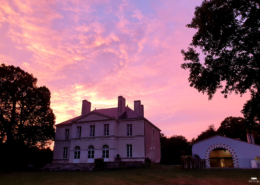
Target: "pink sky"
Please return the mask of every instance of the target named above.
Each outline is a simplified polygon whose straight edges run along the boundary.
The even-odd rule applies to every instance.
[[[92,103],[92,109],[117,107],[117,98],[120,94],[126,98],[126,103],[133,109],[133,100],[140,100],[144,105],[145,117],[161,129],[166,136],[183,135],[189,140],[201,133],[211,124],[218,128],[221,122],[228,116],[242,116],[241,111],[244,103],[250,98],[249,93],[242,96],[231,94],[226,100],[219,90],[209,102],[208,97],[189,86],[188,79],[189,71],[182,70],[180,66],[184,61],[180,49],[187,49],[196,30],[187,28],[186,24],[190,23],[194,13],[195,7],[200,5],[203,0],[115,0],[58,0],[38,1],[30,0],[3,0],[0,5],[0,63],[18,66],[38,78],[38,86],[46,85],[52,93],[51,106],[56,116],[56,124],[81,114],[81,100],[86,99]]]

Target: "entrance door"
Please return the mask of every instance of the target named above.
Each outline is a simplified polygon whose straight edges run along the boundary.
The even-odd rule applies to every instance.
[[[218,149],[213,150],[210,155],[210,166],[213,167],[234,167],[233,163],[233,159],[229,151],[225,149],[221,148],[216,148]]]
[[[80,157],[80,147],[78,146],[75,147],[74,156],[74,161],[72,162],[76,163],[79,163]]]

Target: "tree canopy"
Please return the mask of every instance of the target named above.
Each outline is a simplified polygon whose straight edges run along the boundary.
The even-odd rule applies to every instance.
[[[181,164],[181,155],[191,155],[191,146],[190,144],[184,136],[179,136],[175,135],[169,138],[165,137],[162,133],[161,135],[161,163],[164,164],[173,164],[177,165]]]
[[[40,87],[37,87],[37,79],[30,74],[24,71],[18,67],[10,66],[6,66],[5,64],[1,64],[0,67],[0,143],[13,144],[21,144],[29,146],[34,146],[39,143],[45,145],[48,140],[53,140],[54,136],[54,132],[55,116],[50,106],[50,100],[51,94],[48,88],[44,86]]]
[[[243,141],[247,141],[246,132],[246,126],[244,118],[238,117],[227,117],[222,121],[220,126],[217,131],[219,135],[224,136],[231,138],[237,139],[238,138]]]
[[[218,134],[213,124],[211,125],[209,125],[208,129],[204,131],[200,132],[202,133],[198,135],[196,139],[192,139],[191,143],[192,143],[204,140],[205,139],[212,137],[216,135],[218,135]]]
[[[204,0],[200,6],[196,8],[193,19],[186,27],[197,29],[190,46],[187,51],[181,51],[184,56],[184,61],[188,60],[192,62],[182,64],[181,68],[190,70],[189,80],[190,86],[196,88],[199,92],[206,93],[211,100],[217,89],[223,88],[222,92],[226,98],[229,93],[234,92],[241,95],[245,93],[249,90],[252,98],[245,105],[242,111],[246,119],[247,127],[252,128],[255,121],[260,121],[260,72],[260,0]],[[204,61],[200,62],[200,52],[205,56]],[[197,47],[201,51],[195,51]]]

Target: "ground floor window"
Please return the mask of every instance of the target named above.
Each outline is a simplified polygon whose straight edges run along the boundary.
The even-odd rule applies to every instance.
[[[80,148],[81,147],[77,146],[76,145],[74,155],[74,159],[80,159]]]
[[[94,148],[91,144],[91,146],[89,146],[88,151],[88,158],[94,158]]]
[[[104,145],[103,148],[103,158],[109,158],[109,147],[106,145]]]
[[[69,147],[64,147],[63,150],[63,158],[67,158],[68,148]]]
[[[132,157],[132,145],[128,144],[127,147],[127,157]]]

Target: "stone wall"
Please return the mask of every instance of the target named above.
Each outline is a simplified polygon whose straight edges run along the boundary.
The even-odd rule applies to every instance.
[[[92,171],[94,169],[95,165],[94,163],[76,163],[78,164],[74,163],[52,163],[54,164],[49,164],[43,167],[43,171]]]
[[[131,168],[144,167],[144,163],[141,161],[134,161],[130,162],[106,162],[105,164],[105,168],[107,169],[122,168]]]
[[[45,171],[91,171],[95,170],[95,165],[95,163],[54,163],[44,166],[42,170]],[[105,162],[104,164],[104,168],[100,169],[101,168],[97,169],[96,170],[109,169],[129,168],[133,168],[144,167],[145,165],[143,162],[139,161],[134,161],[132,162]]]

